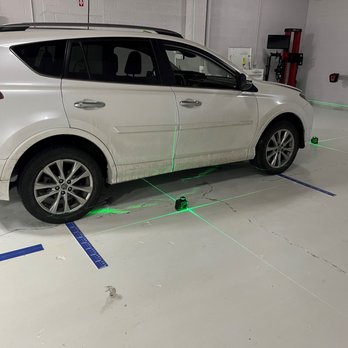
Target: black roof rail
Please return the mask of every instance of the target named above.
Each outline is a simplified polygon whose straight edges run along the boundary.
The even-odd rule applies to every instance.
[[[57,28],[63,29],[70,28],[80,28],[80,27],[88,29],[91,28],[103,28],[101,27],[110,28],[135,29],[147,31],[153,31],[159,34],[177,37],[182,39],[182,35],[176,32],[170,30],[152,27],[136,25],[117,24],[101,23],[75,23],[53,22],[29,22],[27,23],[21,23],[7,24],[0,26],[0,32],[20,31],[24,31],[30,28],[39,28],[43,29],[52,28],[58,29]]]

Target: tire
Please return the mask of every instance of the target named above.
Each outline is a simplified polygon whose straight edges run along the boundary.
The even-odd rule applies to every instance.
[[[76,148],[62,146],[49,148],[36,154],[24,167],[19,177],[18,189],[23,203],[25,207],[33,216],[42,221],[49,223],[59,224],[74,221],[84,216],[97,202],[103,187],[103,176],[99,165],[90,155]]]
[[[299,133],[295,126],[289,122],[285,121],[281,121],[271,126],[264,132],[259,141],[256,148],[256,156],[251,162],[255,167],[268,174],[278,174],[283,172],[288,169],[293,162],[299,149]]]

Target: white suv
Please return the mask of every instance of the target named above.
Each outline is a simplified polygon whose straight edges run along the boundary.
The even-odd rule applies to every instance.
[[[8,201],[10,182],[16,182],[25,207],[35,217],[49,223],[62,223],[80,218],[94,206],[105,183],[110,184],[191,168],[248,160],[258,168],[270,174],[280,173],[291,165],[299,148],[303,148],[310,135],[313,119],[311,107],[297,89],[282,85],[250,80],[231,63],[204,47],[181,38],[179,34],[161,29],[115,25],[93,24],[89,30],[82,24],[25,23],[0,27],[0,113],[1,117],[0,142],[0,199]]]

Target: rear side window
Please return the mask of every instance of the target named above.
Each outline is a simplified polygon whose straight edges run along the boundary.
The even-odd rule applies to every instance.
[[[36,72],[40,74],[52,77],[61,77],[62,75],[63,66],[66,42],[66,40],[58,40],[52,41],[39,42],[27,44],[19,45],[11,47],[12,51],[27,65]]]
[[[129,39],[117,38],[115,39],[87,39],[71,43],[70,56],[68,60],[67,69],[65,77],[72,79],[88,80],[95,81],[134,84],[160,84],[159,76],[151,43],[150,41],[141,39]]]

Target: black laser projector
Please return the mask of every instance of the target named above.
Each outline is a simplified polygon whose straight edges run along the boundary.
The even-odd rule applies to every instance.
[[[312,137],[311,142],[313,144],[317,145],[319,141],[318,137]]]
[[[186,198],[186,197],[183,196],[181,197],[180,198],[176,200],[175,205],[175,209],[178,211],[180,211],[188,209],[188,202]]]

